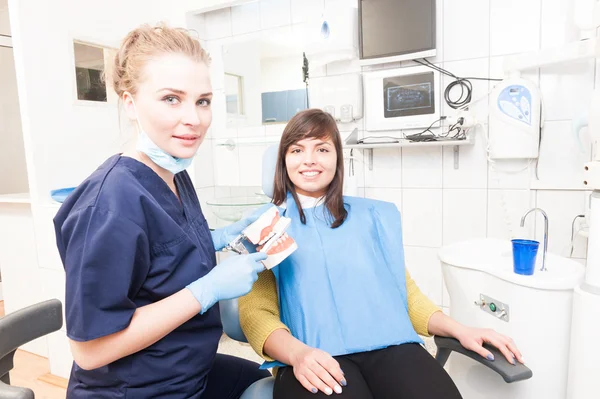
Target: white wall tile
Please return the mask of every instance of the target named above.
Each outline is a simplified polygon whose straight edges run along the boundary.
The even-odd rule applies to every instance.
[[[455,75],[464,78],[472,77],[485,79],[489,77],[489,57],[451,62],[444,62],[443,68]],[[469,110],[479,122],[487,123],[488,111],[488,102],[489,82],[486,80],[476,80],[474,79],[469,81],[472,85],[472,101]],[[450,91],[449,95],[452,101],[458,101],[461,97],[462,85],[455,85]],[[442,107],[443,115],[450,116],[456,115],[457,111],[453,109],[444,101],[442,101]],[[455,79],[446,75],[442,75],[442,93],[445,91],[448,85],[455,81]]]
[[[237,137],[241,137],[239,138],[246,137],[251,138],[260,137],[264,137],[265,135],[265,128],[262,124],[261,126],[255,126],[238,128],[237,135]]]
[[[444,53],[443,57],[445,61],[469,59],[489,56],[490,48],[489,38],[490,32],[490,4],[490,0],[447,0],[443,2],[443,48]],[[441,25],[438,23],[438,30]]]
[[[475,136],[475,144],[468,146],[458,146],[458,169],[454,169],[454,146],[443,146],[443,188],[487,188],[488,171],[487,170],[487,155],[484,134],[486,134],[485,129],[479,126],[470,130],[469,134]]]
[[[291,4],[292,24],[302,23],[316,20],[318,21],[324,10],[324,0],[291,0]]]
[[[418,147],[414,148],[402,147],[402,187],[407,188],[441,188],[443,180],[442,163],[442,147]]]
[[[343,150],[344,156],[344,194],[352,196],[360,196],[358,190],[360,188],[365,188],[364,164],[363,157],[360,151],[356,150],[352,150],[352,163],[350,159],[350,154],[351,150],[347,149]]]
[[[492,56],[519,53],[537,50],[540,46],[540,30],[541,0],[490,0],[490,51]]]
[[[368,152],[363,152],[365,180],[365,187],[382,187],[397,188],[402,186],[402,157],[400,148],[388,148],[384,149],[377,149],[373,150],[373,170],[369,170],[368,165]]]
[[[224,91],[224,63],[222,51],[223,51],[222,42],[218,40],[207,41],[206,50],[208,51],[211,58],[210,69],[211,84],[212,86],[213,92],[218,91]]]
[[[233,150],[230,150],[226,147],[217,145],[221,142],[216,140],[214,148],[215,185],[219,186],[236,186],[240,184],[238,147]]]
[[[262,156],[267,146],[240,146],[238,150],[239,155],[240,181],[240,185],[245,186],[260,186],[262,183]]]
[[[573,219],[578,215],[584,213],[584,206],[586,197],[584,191],[537,191],[537,206],[545,211],[548,216],[549,223],[548,244],[548,252],[568,257],[570,253],[571,239],[571,234]],[[576,235],[574,256],[578,258],[585,258],[587,247],[587,241],[582,237]],[[544,226],[543,218],[537,211],[535,216],[536,240],[540,241],[540,250],[542,250]],[[534,215],[530,213],[525,222],[532,225]]]
[[[578,116],[584,111],[588,110],[590,101],[594,86],[594,82],[595,72],[594,68],[595,60],[589,60],[587,61],[570,63],[566,65],[559,65],[540,69],[540,87],[543,101],[545,121],[573,119]]]
[[[203,46],[202,42],[208,39],[208,36],[206,30],[206,18],[205,14],[196,14],[188,13],[186,16],[186,24],[187,28],[191,30],[196,32],[197,36]]]
[[[206,38],[209,40],[218,39],[232,36],[231,8],[227,7],[209,12],[204,14],[205,15],[206,33]]]
[[[261,28],[264,29],[281,26],[288,25],[291,23],[291,11],[290,0],[260,0],[260,10]]]
[[[522,216],[535,205],[535,192],[527,190],[503,190],[493,189],[488,191],[487,236],[491,238],[505,239],[509,240],[513,238],[531,238],[533,233],[533,226],[526,225],[524,229],[520,229],[520,221]]]
[[[553,0],[551,1],[543,1],[541,5],[541,48],[551,48],[559,46],[562,44],[579,40],[579,30],[575,24],[573,18],[574,0]]]
[[[589,136],[586,129],[581,135],[582,147],[578,143],[578,139],[573,132],[571,121],[563,121],[559,122],[546,122],[543,132],[538,167],[538,174],[540,181],[568,187],[577,187],[581,185],[584,179],[584,170],[583,166],[590,158],[590,147]]]
[[[486,237],[487,221],[487,190],[483,189],[443,189],[443,245],[447,245],[473,238],[481,238]]]
[[[402,190],[398,188],[399,189],[383,188],[366,188],[364,193],[364,197],[367,198],[394,203],[397,207],[400,213],[402,209]]]
[[[405,245],[437,248],[441,246],[442,242],[442,228],[443,208],[442,189],[403,189],[402,194],[402,208],[404,240]]]
[[[342,74],[357,73],[361,72],[361,66],[358,59],[355,59],[350,61],[339,61],[330,63],[326,65],[327,76],[341,75]]]
[[[534,175],[535,162],[526,160],[496,160],[496,161],[488,165],[488,188],[517,189],[526,189],[530,188],[530,182]]]
[[[269,124],[265,125],[265,135],[268,136],[281,136],[285,128],[286,124],[282,123],[278,123],[276,124]]]
[[[194,159],[194,183],[195,187],[200,188],[214,186],[215,181],[214,178],[213,144],[212,139],[205,139],[205,140],[200,147]]]
[[[504,73],[504,66],[505,56],[494,56],[490,58],[490,75],[489,75],[491,79],[501,79],[505,78]],[[539,69],[532,69],[521,72],[521,77],[529,80],[539,87]],[[500,82],[498,81],[490,81],[490,90]],[[492,101],[490,97],[489,105],[492,106]]]
[[[440,307],[442,304],[442,278],[441,265],[437,255],[439,249],[433,248],[428,248],[405,246],[405,264],[412,278],[423,294],[429,298],[434,303]]]
[[[232,30],[232,35],[239,35],[260,30],[260,5],[256,2],[252,2],[250,3],[242,4],[231,8]]]

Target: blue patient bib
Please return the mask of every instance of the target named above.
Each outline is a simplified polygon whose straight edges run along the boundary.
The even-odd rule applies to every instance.
[[[307,224],[302,224],[295,200],[288,194],[287,207],[282,213],[293,220],[287,231],[297,243],[299,249],[273,269],[277,283],[282,322],[290,328],[292,335],[307,345],[323,350],[334,356],[369,351],[406,343],[422,343],[409,318],[406,286],[404,256],[400,213],[394,204],[385,202],[353,197],[343,197],[349,216],[339,228],[330,228],[331,218],[326,216],[325,205],[304,209]],[[265,362],[262,368],[284,365],[279,362]]]

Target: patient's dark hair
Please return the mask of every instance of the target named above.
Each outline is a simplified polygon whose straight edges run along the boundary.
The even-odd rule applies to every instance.
[[[287,124],[282,135],[279,147],[274,182],[273,204],[280,205],[286,200],[288,190],[292,195],[298,207],[302,224],[307,222],[293,184],[287,173],[286,164],[286,155],[290,146],[304,139],[332,139],[337,155],[337,162],[336,173],[325,194],[324,203],[332,219],[331,228],[339,227],[345,220],[347,215],[343,200],[343,185],[344,167],[341,138],[336,122],[331,115],[319,109],[309,109],[297,113]]]

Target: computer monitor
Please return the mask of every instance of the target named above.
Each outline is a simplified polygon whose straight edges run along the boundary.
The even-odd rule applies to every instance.
[[[431,57],[436,54],[436,0],[359,0],[359,57],[362,65],[371,64],[376,64]]]

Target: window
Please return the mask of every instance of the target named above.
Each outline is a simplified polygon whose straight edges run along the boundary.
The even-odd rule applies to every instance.
[[[237,75],[229,73],[225,73],[225,82],[226,108],[228,114],[239,115],[244,115],[243,90],[243,80],[242,76]]]
[[[110,72],[116,50],[99,46],[78,42],[74,42],[75,69],[77,96],[77,100],[85,101],[117,103],[117,97],[112,89],[110,79]],[[106,80],[103,74],[106,72]]]

